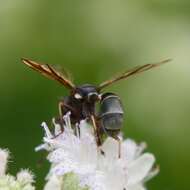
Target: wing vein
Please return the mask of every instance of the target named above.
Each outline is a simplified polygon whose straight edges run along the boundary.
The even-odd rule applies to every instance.
[[[57,81],[66,87],[70,89],[76,88],[75,87],[75,85],[66,77],[62,74],[57,71],[51,66],[47,64],[43,65],[45,64],[40,64],[31,60],[23,58],[22,57],[22,62],[26,65],[33,69],[34,70],[40,73],[44,76],[46,76],[46,77]]]
[[[123,79],[127,79],[130,76],[135,75],[142,72],[146,71],[150,69],[161,65],[166,63],[170,61],[172,59],[166,59],[168,60],[164,60],[160,62],[153,64],[147,64],[140,66],[138,66],[130,70],[126,71],[123,73],[100,84],[98,88],[100,90],[118,81]]]

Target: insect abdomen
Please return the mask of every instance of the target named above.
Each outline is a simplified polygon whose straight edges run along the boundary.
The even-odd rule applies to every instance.
[[[123,110],[121,102],[118,96],[112,93],[106,93],[104,94],[103,94],[100,105],[100,112],[99,117],[102,128],[108,133],[116,132],[120,131],[121,128],[123,123]]]

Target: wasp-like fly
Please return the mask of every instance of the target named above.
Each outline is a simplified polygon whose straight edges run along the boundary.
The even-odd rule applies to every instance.
[[[34,61],[22,58],[24,64],[37,71],[43,75],[49,78],[57,81],[64,86],[70,91],[69,95],[59,102],[59,106],[60,120],[61,121],[63,117],[68,111],[71,112],[71,123],[74,124],[78,123],[84,119],[92,123],[97,144],[99,147],[101,144],[101,137],[102,131],[108,135],[114,138],[119,141],[118,134],[119,133],[123,123],[123,116],[124,112],[122,106],[119,96],[113,93],[102,93],[102,90],[112,84],[123,79],[127,79],[129,77],[148,70],[159,66],[169,61],[169,59],[153,64],[147,64],[140,66],[138,66],[132,69],[122,73],[104,82],[99,85],[85,84],[77,86],[64,74],[58,71],[50,65],[46,64],[40,64]],[[96,108],[96,103],[100,103],[100,109],[98,114]]]

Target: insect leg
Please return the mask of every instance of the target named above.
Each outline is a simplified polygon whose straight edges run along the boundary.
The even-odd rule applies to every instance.
[[[121,139],[117,136],[112,137],[118,142],[118,158],[121,158]]]
[[[64,126],[65,122],[63,118],[63,117],[66,113],[70,111],[72,113],[76,111],[72,108],[72,107],[67,104],[68,103],[64,101],[66,100],[61,100],[60,102],[59,100],[58,107],[59,112],[59,116],[60,117],[56,118],[56,123],[60,124],[62,133],[64,130]]]
[[[89,116],[91,117],[91,119],[93,127],[94,133],[98,147],[99,146],[101,145],[101,142],[99,130],[97,125],[96,120],[94,115]]]
[[[100,133],[99,128],[95,119],[95,116],[93,115],[91,115],[92,124],[93,124],[94,133],[97,145],[98,149],[97,147],[98,152],[102,154],[103,155],[105,155],[105,153],[100,147],[102,144],[100,136]]]
[[[55,123],[59,124],[61,128],[61,132],[54,137],[54,138],[58,136],[64,132],[64,123],[65,125],[64,115],[68,112],[75,113],[76,111],[73,107],[67,104],[68,103],[63,100],[62,100],[58,103],[59,115],[58,117],[53,119],[53,124]],[[72,119],[70,115],[71,122],[72,124]]]
[[[63,116],[64,102],[62,101],[60,101],[58,105],[59,112],[59,116],[62,117]]]

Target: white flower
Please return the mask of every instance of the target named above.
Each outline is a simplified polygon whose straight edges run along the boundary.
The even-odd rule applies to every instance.
[[[35,190],[34,186],[32,185],[33,181],[34,183],[33,176],[28,170],[21,170],[17,175],[17,177],[12,176],[8,174],[6,174],[6,169],[9,156],[9,152],[7,150],[1,149],[0,150],[0,190]]]
[[[0,149],[0,177],[4,175],[5,175],[7,165],[7,161],[9,156],[9,154],[8,150],[6,150]]]
[[[18,182],[22,183],[20,184],[26,184],[35,182],[34,181],[34,176],[33,175],[29,170],[25,169],[20,169],[22,170],[18,173],[17,174],[17,178]]]
[[[54,123],[55,127],[54,133],[52,134],[45,123],[41,124],[45,130],[45,136],[43,139],[44,143],[36,148],[37,151],[43,149],[49,151],[47,159],[51,162],[51,167],[47,179],[48,181],[46,185],[45,190],[53,189],[58,190],[64,189],[62,185],[64,176],[72,173],[76,175],[78,179],[80,187],[85,188],[89,187],[92,190],[143,190],[145,181],[157,174],[158,170],[152,170],[155,160],[154,156],[149,153],[142,153],[145,147],[146,147],[144,143],[138,145],[132,140],[128,139],[121,142],[121,158],[118,157],[119,147],[118,142],[112,138],[108,137],[101,147],[97,147],[95,139],[92,131],[92,127],[88,125],[85,121],[81,121],[80,125],[75,127],[75,130],[72,129],[70,121],[69,113],[64,116],[65,124],[63,133],[61,133],[60,126]],[[80,128],[80,136],[79,133],[78,128]],[[103,150],[104,154],[101,154]]]
[[[61,181],[58,176],[54,175],[53,174],[47,183],[45,187],[45,190],[56,190],[61,189],[62,184]]]

